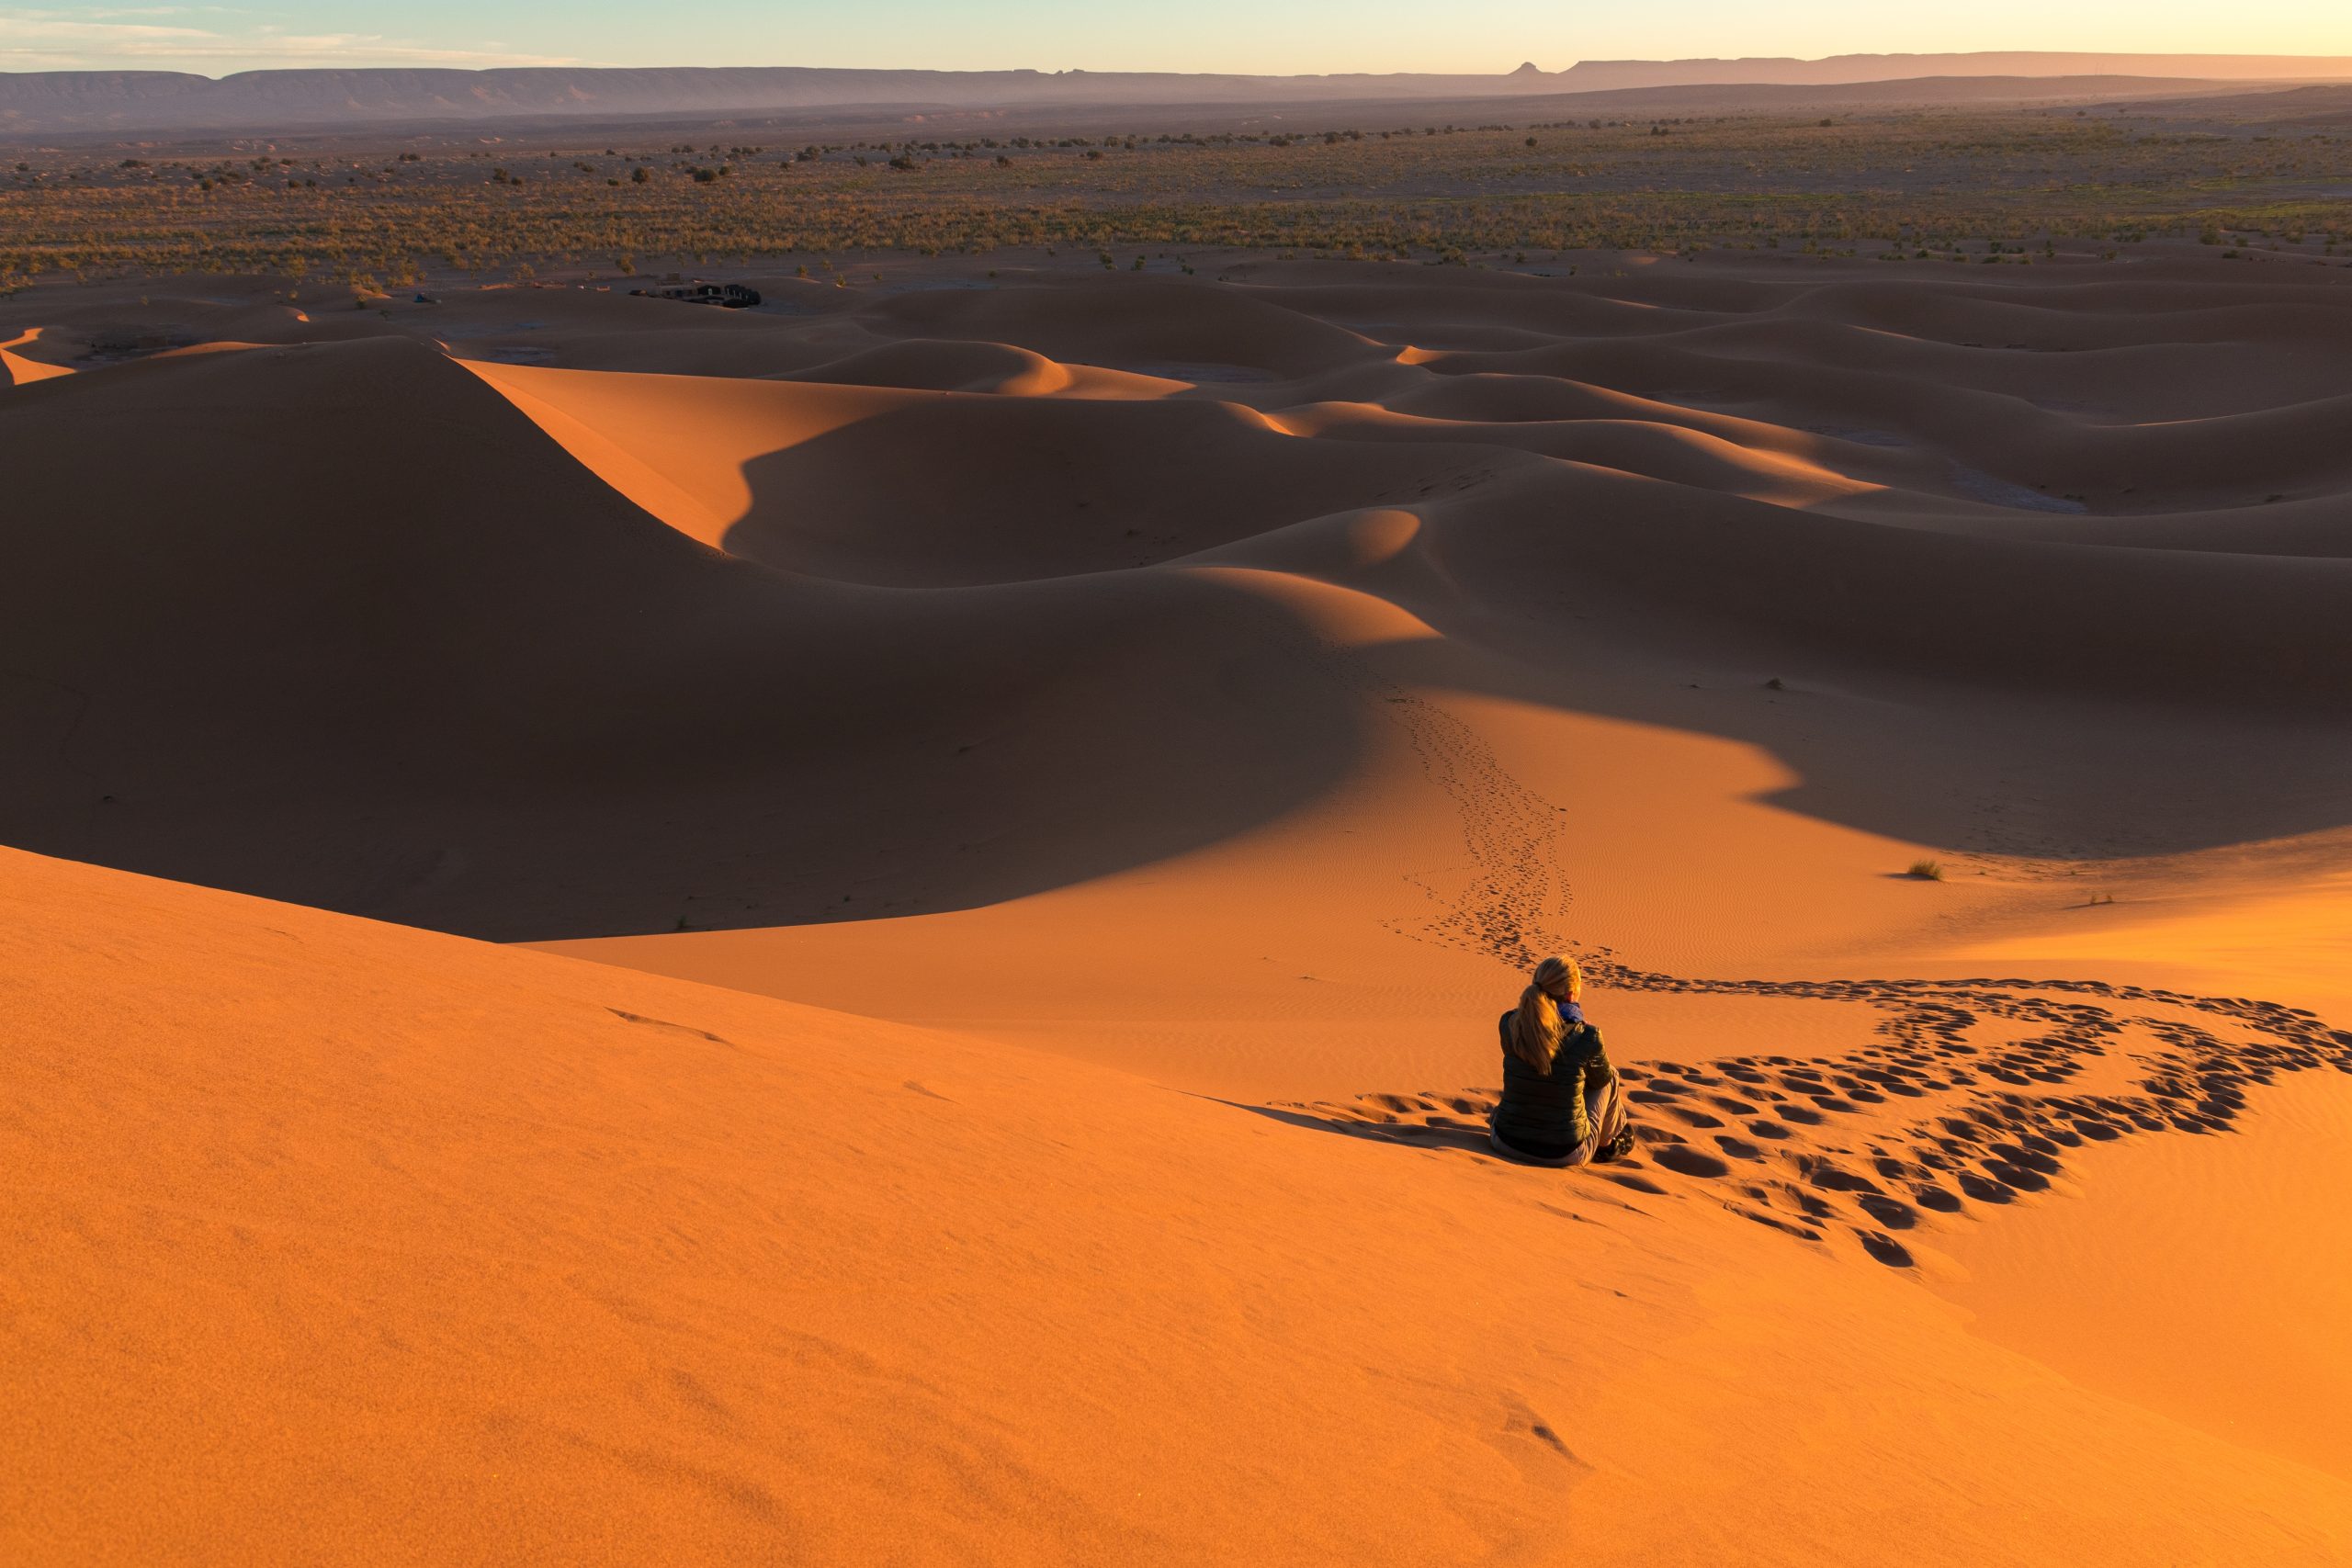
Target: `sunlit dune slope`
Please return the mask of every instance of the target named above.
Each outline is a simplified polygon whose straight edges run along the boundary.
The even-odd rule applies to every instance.
[[[0,375],[6,375],[9,385],[22,386],[72,373],[70,367],[31,358],[10,351],[25,347],[38,341],[41,329],[32,328],[0,344]]]
[[[737,556],[814,576],[894,586],[950,587],[1109,570],[1179,557],[1339,509],[1406,502],[1492,474],[1496,457],[1471,452],[1391,447],[1369,452],[1288,438],[1255,412],[1227,404],[1164,400],[1045,400],[780,382],[628,376],[481,365],[475,369],[621,491],[684,531]]]
[[[1581,1560],[1988,1562],[2028,1538],[2052,1560],[2324,1563],[2352,1546],[2346,1483],[2092,1393],[1969,1335],[1937,1298],[1852,1250],[1813,1250],[1726,1212],[1694,1177],[1619,1186],[1330,1135],[1121,1075],[968,1040],[10,852],[0,852],[10,1267],[0,1327],[11,1369],[0,1536],[11,1554],[46,1562],[279,1560],[319,1552],[380,1562],[1287,1562]]]

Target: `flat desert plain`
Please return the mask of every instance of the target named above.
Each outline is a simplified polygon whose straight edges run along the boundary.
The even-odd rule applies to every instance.
[[[2314,1564],[2352,1561],[2352,270],[2165,247],[2019,266],[1588,254],[1533,273],[1268,258],[1108,274],[1043,257],[898,263],[849,287],[770,275],[755,310],[708,310],[597,286],[431,288],[383,299],[222,276],[28,288],[0,302],[0,1557],[21,1562]],[[1632,1158],[1570,1172],[1506,1163],[1486,1143],[1500,1012],[1550,952],[1577,953],[1638,1118]]]

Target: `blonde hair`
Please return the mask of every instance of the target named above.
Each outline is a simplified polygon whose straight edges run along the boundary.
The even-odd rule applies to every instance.
[[[1557,955],[1544,958],[1533,970],[1532,982],[1522,992],[1510,1034],[1510,1053],[1528,1066],[1548,1076],[1567,1027],[1558,1004],[1561,999],[1575,1001],[1581,998],[1583,984],[1582,973],[1573,959]]]

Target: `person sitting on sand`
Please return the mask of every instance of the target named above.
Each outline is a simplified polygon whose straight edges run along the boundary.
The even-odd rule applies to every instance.
[[[1583,977],[1574,960],[1555,955],[1541,961],[1515,1009],[1501,1015],[1499,1027],[1504,1060],[1504,1089],[1491,1120],[1490,1137],[1496,1150],[1512,1158],[1552,1167],[1570,1167],[1623,1156],[1632,1147],[1632,1130],[1618,1076],[1609,1060],[1599,1030],[1585,1019],[1581,1002]]]

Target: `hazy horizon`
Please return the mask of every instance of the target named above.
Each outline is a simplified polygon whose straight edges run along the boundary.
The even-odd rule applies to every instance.
[[[2101,0],[2052,18],[2046,7],[2003,0],[1962,17],[1890,17],[1854,0],[1833,0],[1762,18],[1727,0],[1683,0],[1632,17],[1571,18],[1526,0],[1475,0],[1442,10],[1385,0],[1344,6],[1320,0],[1278,9],[1207,0],[1181,15],[1110,16],[1057,0],[1026,0],[985,13],[944,0],[915,0],[882,24],[852,15],[732,15],[725,39],[681,39],[673,15],[603,0],[560,7],[540,0],[426,1],[401,9],[397,30],[384,28],[382,9],[348,0],[275,8],[207,5],[0,6],[0,71],[163,70],[218,76],[266,68],[808,66],[849,69],[1011,70],[1306,74],[1417,73],[1503,74],[1526,60],[1553,72],[1587,61],[2011,51],[2243,55],[2352,54],[2352,26],[2341,7],[2289,0],[2243,6],[2225,16],[2176,3],[2133,6]]]

